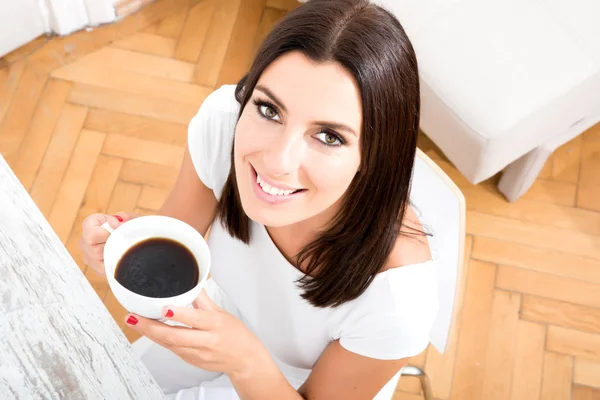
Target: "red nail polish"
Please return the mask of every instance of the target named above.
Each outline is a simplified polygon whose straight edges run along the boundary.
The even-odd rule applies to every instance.
[[[126,322],[127,324],[132,325],[136,325],[138,323],[138,319],[137,318],[133,316],[129,316]]]
[[[172,318],[174,316],[174,312],[173,311],[169,309],[166,313],[165,316],[167,318]]]
[[[123,218],[122,217],[118,215],[114,215],[114,216],[119,222],[123,222]]]

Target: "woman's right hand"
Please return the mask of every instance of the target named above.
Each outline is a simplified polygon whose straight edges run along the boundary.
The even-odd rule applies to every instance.
[[[93,214],[87,217],[82,224],[82,236],[80,240],[80,247],[83,253],[83,262],[100,274],[104,276],[105,272],[103,258],[104,246],[110,234],[100,226],[107,221],[112,228],[116,228],[127,221],[137,217],[134,213],[119,212],[113,215],[103,214]]]

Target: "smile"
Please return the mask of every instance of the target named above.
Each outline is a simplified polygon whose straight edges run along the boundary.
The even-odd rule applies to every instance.
[[[269,183],[265,182],[263,178],[257,173],[256,176],[256,181],[263,191],[264,192],[273,196],[288,196],[294,193],[298,192],[303,189],[285,189],[270,185]]]
[[[274,183],[259,175],[252,165],[251,167],[251,178],[253,181],[253,189],[256,197],[268,203],[273,205],[286,202],[304,194],[307,190],[303,188],[296,188],[285,185]]]

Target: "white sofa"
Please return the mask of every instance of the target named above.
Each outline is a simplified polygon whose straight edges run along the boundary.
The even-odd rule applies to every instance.
[[[512,202],[529,189],[550,153],[600,120],[600,0],[372,0],[394,13],[403,25],[415,48],[419,63],[422,87],[422,129],[468,180],[476,184],[504,170],[498,189]]]

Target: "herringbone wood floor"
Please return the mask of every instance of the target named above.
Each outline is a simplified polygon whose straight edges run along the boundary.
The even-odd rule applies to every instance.
[[[297,5],[295,0],[159,0],[115,24],[61,38],[36,40],[0,60],[0,150],[121,327],[125,313],[108,289],[105,280],[83,266],[77,243],[82,219],[90,213],[132,210],[145,214],[158,210],[175,178],[186,141],[186,125],[208,93],[224,83],[235,83],[244,73],[259,41],[286,12]],[[468,400],[600,399],[600,124],[557,150],[530,191],[514,204],[507,203],[494,188],[494,179],[476,186],[467,182],[424,135],[419,145],[452,177],[465,193],[468,208],[465,289],[460,320],[444,356],[431,349],[412,361],[429,372],[437,399]],[[417,382],[406,377],[399,386],[396,399],[421,399]]]

